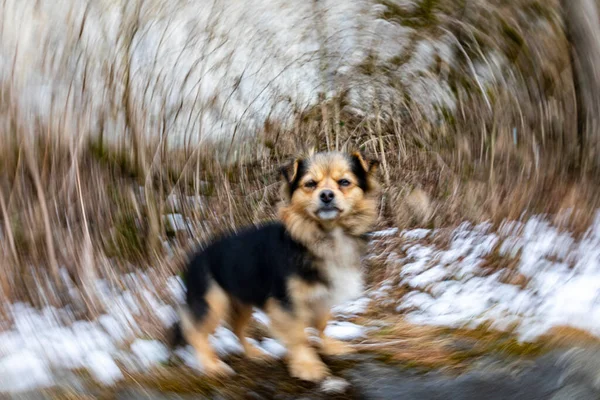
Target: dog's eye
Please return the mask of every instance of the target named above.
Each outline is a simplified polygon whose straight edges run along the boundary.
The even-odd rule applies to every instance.
[[[342,187],[346,187],[350,186],[351,182],[349,180],[345,179],[342,179],[338,181],[338,184]]]
[[[313,189],[314,188],[318,185],[317,184],[314,180],[309,180],[311,181],[308,181],[303,185],[307,188]]]

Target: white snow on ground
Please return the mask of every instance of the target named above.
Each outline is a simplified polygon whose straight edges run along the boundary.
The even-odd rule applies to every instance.
[[[364,313],[366,311],[371,299],[367,297],[361,297],[357,299],[350,301],[342,305],[337,306],[333,307],[332,311],[334,315],[341,317],[351,317],[360,314]]]
[[[109,288],[105,281],[100,281],[96,284],[98,297],[107,313],[93,321],[73,320],[72,314],[68,309],[60,310],[49,307],[42,310],[37,310],[25,304],[15,304],[10,307],[14,321],[12,330],[0,332],[0,392],[22,390],[51,385],[53,380],[50,371],[65,369],[87,369],[96,380],[104,384],[111,384],[123,377],[118,361],[137,369],[146,369],[168,359],[168,352],[165,346],[155,341],[135,339],[143,334],[136,322],[136,318],[141,317],[141,307],[154,311],[157,320],[168,326],[173,322],[174,310],[154,295],[155,289],[152,285],[142,287],[142,282],[148,284],[147,277],[141,274],[135,275],[131,274],[123,277],[123,282],[127,287],[148,288],[140,290],[135,294],[128,289],[121,292]],[[14,379],[25,371],[29,371],[24,379]],[[177,279],[173,278],[170,287],[175,287]]]
[[[566,325],[581,329],[600,337],[600,212],[590,229],[578,241],[569,233],[557,229],[540,216],[524,223],[514,222],[503,224],[498,232],[491,232],[489,224],[459,226],[453,233],[449,247],[444,249],[418,241],[423,237],[423,230],[403,232],[405,257],[396,261],[400,267],[401,283],[413,290],[398,301],[398,311],[407,313],[408,320],[414,323],[439,325],[453,327],[475,327],[484,322],[491,322],[494,328],[504,330],[516,325],[521,340],[533,340],[555,326]],[[501,277],[506,271],[485,271],[484,257],[494,251],[501,257],[518,257],[516,271],[527,284],[524,290]],[[430,232],[434,237],[438,232]]]
[[[377,238],[381,237],[392,236],[398,233],[398,228],[389,228],[387,229],[386,229],[378,231],[371,233],[371,237]]]
[[[85,365],[88,370],[97,381],[103,384],[109,385],[124,377],[120,369],[111,355],[103,351],[95,351],[85,356]]]
[[[85,369],[100,383],[110,385],[124,377],[120,364],[129,369],[140,371],[148,370],[168,361],[171,355],[165,344],[155,340],[142,339],[145,335],[135,321],[151,309],[159,323],[167,327],[176,321],[176,313],[173,307],[165,303],[155,295],[156,289],[146,274],[130,274],[121,278],[125,287],[137,288],[135,293],[129,290],[117,291],[101,280],[97,284],[98,294],[106,313],[93,321],[73,320],[70,310],[59,310],[49,307],[42,310],[37,310],[25,304],[19,303],[11,306],[14,323],[11,330],[0,332],[0,393],[24,391],[56,384],[53,372],[68,369]],[[219,327],[211,339],[211,343],[221,356],[242,352],[242,347],[233,333],[224,327]],[[331,335],[347,341],[364,335],[364,328],[347,322],[335,321],[327,328]],[[270,338],[252,342],[265,352],[275,357],[282,357],[287,352],[282,344]],[[185,300],[180,278],[174,276],[165,283],[172,301],[179,303]],[[202,371],[191,346],[175,350],[175,354],[188,366]],[[359,301],[349,304],[347,309],[339,306],[338,311],[348,316],[360,310]],[[262,324],[269,325],[269,319],[264,313],[257,311],[254,317]]]
[[[271,338],[265,338],[260,342],[259,347],[268,353],[275,357],[281,358],[285,355],[287,351],[285,347],[278,341]]]
[[[147,340],[137,339],[131,344],[130,348],[132,352],[142,363],[144,367],[149,368],[154,365],[168,361],[169,357],[169,351],[165,345],[162,342],[154,340]]]
[[[441,232],[421,229],[401,232],[390,229],[373,235],[373,241],[385,241],[397,236],[403,241],[402,257],[392,251],[384,256],[397,265],[399,283],[411,289],[402,299],[391,297],[393,286],[390,280],[368,292],[364,297],[334,308],[336,319],[327,326],[326,334],[342,340],[358,339],[366,335],[368,329],[347,320],[352,317],[365,312],[371,301],[392,302],[412,323],[472,327],[489,321],[495,329],[505,329],[515,325],[523,340],[532,340],[556,325],[570,325],[600,336],[600,213],[591,228],[579,239],[554,227],[541,216],[524,222],[505,222],[496,233],[492,231],[490,224],[471,225],[465,223],[454,230],[447,248],[439,247],[429,241]],[[11,306],[14,321],[12,329],[0,332],[0,392],[15,392],[56,384],[55,371],[85,368],[101,383],[110,384],[123,378],[123,368],[144,371],[168,361],[171,355],[164,344],[147,338],[137,322],[153,310],[156,323],[169,327],[176,319],[174,308],[156,295],[157,291],[150,278],[143,274],[130,274],[122,277],[123,287],[136,290],[111,288],[104,280],[97,283],[97,293],[106,313],[92,321],[74,321],[71,310],[48,308],[37,310],[25,304],[15,304]],[[528,282],[524,289],[501,279],[505,270],[485,271],[484,258],[492,253],[503,257],[516,258],[516,269]],[[220,355],[242,351],[239,341],[228,328],[220,327],[210,340]],[[277,340],[267,338],[251,343],[277,358],[286,354],[285,348]],[[184,295],[180,279],[173,276],[165,284],[171,303],[182,303]],[[174,351],[186,365],[202,370],[189,346]],[[262,324],[269,325],[269,318],[258,310],[253,317]]]
[[[52,375],[46,363],[41,359],[39,355],[28,350],[16,354],[12,354],[1,359],[0,362],[0,392],[15,392],[29,389],[33,387],[45,387],[52,386],[53,382]]]
[[[365,327],[346,321],[334,321],[328,324],[325,330],[325,334],[330,337],[341,340],[352,340],[361,337],[365,335]]]

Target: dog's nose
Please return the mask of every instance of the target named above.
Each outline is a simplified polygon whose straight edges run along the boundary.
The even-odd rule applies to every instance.
[[[333,191],[329,190],[323,190],[320,194],[320,198],[323,203],[329,203],[334,199],[335,195]]]

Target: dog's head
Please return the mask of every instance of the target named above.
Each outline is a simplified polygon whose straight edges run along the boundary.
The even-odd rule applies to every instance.
[[[286,200],[286,207],[288,211],[309,219],[328,227],[347,225],[366,213],[373,214],[375,206],[374,195],[378,188],[375,173],[379,162],[367,158],[357,152],[350,154],[335,152],[319,153],[306,157],[297,159],[281,169],[284,178],[283,195]]]

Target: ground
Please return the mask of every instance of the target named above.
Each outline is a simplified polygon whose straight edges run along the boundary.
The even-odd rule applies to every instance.
[[[282,345],[268,337],[266,317],[258,312],[252,336],[258,346],[278,359],[273,364],[253,364],[238,357],[239,344],[225,327],[218,330],[212,341],[237,374],[223,381],[207,380],[189,348],[169,349],[164,343],[183,293],[178,275],[189,253],[219,233],[275,217],[278,198],[277,168],[301,152],[312,150],[360,150],[379,160],[382,192],[378,223],[365,264],[368,289],[362,298],[338,308],[327,332],[349,342],[359,351],[354,357],[326,359],[335,375],[350,383],[337,397],[467,398],[479,395],[524,398],[598,398],[597,349],[600,330],[600,197],[596,172],[582,165],[571,58],[558,0],[470,1],[440,0],[380,0],[299,2],[287,0],[214,1],[208,13],[203,2],[152,0],[43,0],[32,2],[5,0],[0,6],[0,380],[0,396],[40,398],[231,398],[328,398],[344,384],[338,380],[317,387],[290,378],[284,367]]]
[[[271,363],[254,363],[239,356],[240,344],[225,326],[218,329],[212,342],[236,373],[232,377],[217,380],[204,377],[190,347],[171,350],[159,340],[144,338],[134,321],[141,308],[151,306],[159,322],[168,328],[176,319],[173,306],[145,286],[142,299],[127,291],[107,291],[104,301],[109,312],[92,321],[58,322],[56,316],[69,320],[67,310],[36,310],[18,304],[13,307],[16,318],[15,328],[0,334],[2,389],[14,393],[33,393],[58,398],[85,395],[104,398],[153,398],[180,395],[210,398],[274,398],[330,398],[333,393],[341,398],[383,398],[397,391],[411,398],[443,396],[443,391],[453,392],[453,398],[468,398],[487,391],[498,398],[549,398],[578,390],[583,398],[599,391],[594,361],[600,345],[597,335],[599,319],[585,318],[598,312],[600,291],[597,222],[579,237],[558,230],[542,216],[519,222],[505,222],[495,229],[489,224],[476,225],[463,224],[451,231],[419,229],[411,230],[384,229],[373,233],[365,265],[371,284],[363,297],[333,309],[336,319],[327,327],[326,334],[350,342],[359,353],[352,356],[325,359],[337,379],[317,386],[289,378],[284,363],[285,349],[275,340],[268,338],[268,318],[257,310],[252,335],[254,343],[277,360]],[[182,300],[180,281],[175,276],[169,281],[170,297],[175,303]],[[149,281],[147,274],[128,276],[134,282]],[[384,271],[385,278],[373,276]]]
[[[325,360],[337,377],[321,385],[307,384],[289,378],[282,362],[266,364],[254,364],[236,357],[228,359],[237,372],[235,377],[217,381],[203,378],[194,371],[180,367],[162,367],[147,375],[133,375],[111,388],[86,385],[85,378],[64,378],[65,389],[57,388],[40,392],[21,393],[19,398],[26,399],[52,398],[99,398],[136,399],[216,399],[227,398],[280,399],[314,399],[337,398],[387,399],[400,397],[404,399],[481,399],[578,399],[585,400],[598,398],[600,391],[597,380],[598,350],[590,350],[553,351],[543,356],[528,358],[513,358],[493,353],[471,358],[469,368],[464,372],[425,368],[404,363],[392,362],[381,355],[372,352]],[[465,344],[461,342],[463,351],[467,350]]]

